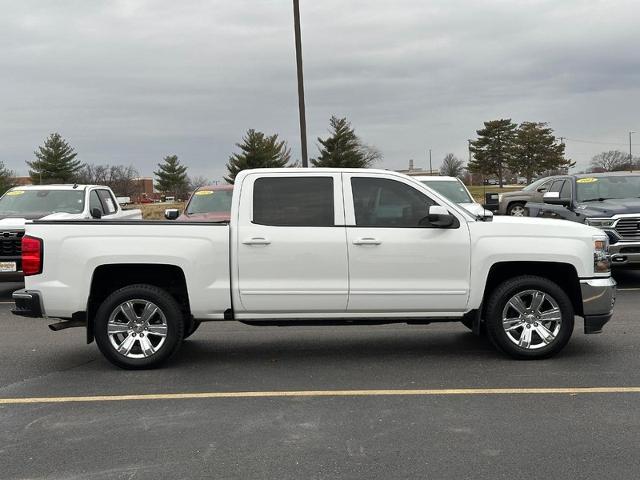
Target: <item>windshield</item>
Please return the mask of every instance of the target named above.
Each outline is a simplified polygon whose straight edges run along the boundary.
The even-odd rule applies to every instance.
[[[537,180],[523,188],[522,190],[525,191],[530,191],[535,189],[550,178],[546,177]]]
[[[200,190],[195,193],[190,201],[186,211],[187,214],[202,214],[218,212],[226,213],[231,211],[232,190]]]
[[[28,215],[39,215],[44,216],[49,214],[61,212],[74,214],[83,212],[84,208],[84,190],[40,190],[28,189],[23,190],[17,189],[8,191],[0,200],[0,215],[17,215],[21,216]]]
[[[577,192],[577,201],[581,202],[593,200],[608,199],[636,198],[640,197],[640,176],[612,176],[608,177],[596,177],[580,178],[576,180]]]
[[[466,189],[459,181],[453,180],[448,181],[426,180],[421,182],[431,188],[453,202],[458,203],[473,203],[474,201],[469,195]]]

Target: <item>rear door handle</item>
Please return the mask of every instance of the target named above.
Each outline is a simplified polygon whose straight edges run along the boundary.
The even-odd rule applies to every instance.
[[[263,237],[252,237],[245,239],[242,243],[246,245],[269,245],[271,242],[267,238]]]
[[[371,237],[363,237],[355,240],[353,242],[354,245],[379,245],[382,243],[379,239]]]

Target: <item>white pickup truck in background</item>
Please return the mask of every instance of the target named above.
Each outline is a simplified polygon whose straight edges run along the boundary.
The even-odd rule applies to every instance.
[[[142,219],[141,210],[123,210],[117,202],[115,196],[109,187],[96,185],[68,185],[41,185],[14,187],[8,190],[0,199],[0,281],[22,281],[21,260],[21,238],[24,233],[25,221],[35,219],[58,220],[67,220],[97,218],[108,220]]]
[[[584,318],[584,333],[598,333],[612,315],[616,284],[610,275],[606,235],[598,229],[571,222],[532,218],[498,217],[484,222],[411,177],[383,170],[291,169],[244,170],[236,177],[230,222],[216,223],[55,221],[41,220],[26,224],[22,255],[26,288],[14,293],[16,315],[63,319],[51,329],[85,326],[89,343],[95,338],[102,353],[113,363],[126,369],[155,367],[171,356],[202,321],[239,321],[251,325],[420,324],[459,320],[477,333],[485,332],[498,349],[516,358],[544,358],[561,351],[573,333],[575,314]]]

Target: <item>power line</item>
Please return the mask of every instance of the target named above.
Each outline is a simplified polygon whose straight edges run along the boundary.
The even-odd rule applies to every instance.
[[[560,137],[562,138],[569,141],[579,143],[606,145],[627,146],[628,144],[629,143],[623,142],[606,142],[594,141],[577,139],[566,137]],[[640,145],[638,144],[632,144],[635,145]]]

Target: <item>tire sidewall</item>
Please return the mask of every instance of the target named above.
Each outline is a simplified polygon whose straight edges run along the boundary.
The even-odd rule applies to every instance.
[[[524,211],[525,215],[523,216],[528,216],[528,209],[526,208],[524,203],[520,202],[516,202],[509,205],[507,212],[508,216],[513,216],[512,211],[515,207],[522,207]]]
[[[154,368],[160,365],[176,352],[182,341],[184,330],[183,316],[179,306],[170,294],[160,288],[148,285],[132,285],[115,291],[105,299],[98,309],[94,321],[94,332],[97,345],[105,357],[112,363],[122,368],[131,369],[137,369]],[[109,318],[114,309],[124,302],[132,299],[141,299],[151,301],[160,308],[165,316],[167,323],[167,336],[161,349],[150,357],[136,359],[126,357],[117,352],[111,343],[107,331]]]
[[[534,276],[522,276],[507,281],[497,287],[490,297],[487,307],[485,320],[488,336],[497,348],[513,357],[523,359],[547,358],[556,354],[566,346],[573,332],[574,324],[574,311],[572,303],[569,297],[557,284],[545,278]],[[502,323],[502,312],[508,300],[517,293],[529,289],[539,290],[553,297],[556,301],[560,309],[562,321],[559,333],[551,344],[541,348],[533,350],[524,349],[514,344],[508,337]]]

